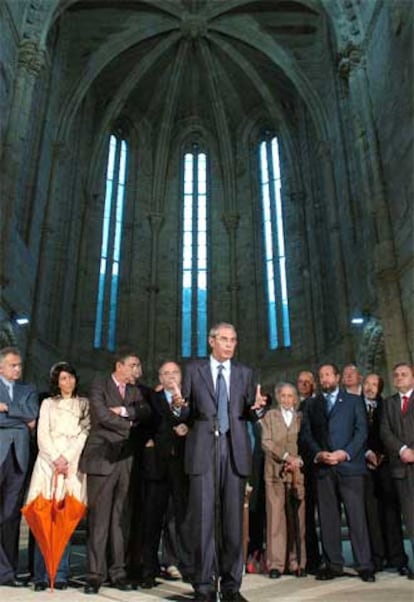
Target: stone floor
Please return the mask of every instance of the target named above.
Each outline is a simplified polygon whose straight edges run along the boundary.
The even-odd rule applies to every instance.
[[[298,579],[292,576],[283,576],[278,580],[272,581],[265,575],[244,575],[242,593],[249,602],[407,602],[414,602],[414,582],[400,576],[394,571],[385,571],[377,574],[377,581],[373,584],[361,582],[351,567],[346,572],[353,575],[325,582],[318,581],[312,576]],[[71,565],[72,577],[71,586],[65,591],[49,591],[35,593],[32,586],[25,588],[17,588],[0,587],[0,602],[64,602],[109,602],[158,602],[162,601],[189,602],[192,598],[190,586],[180,581],[166,581],[159,578],[157,587],[150,590],[138,590],[131,592],[122,592],[110,587],[102,587],[97,595],[87,595],[83,593],[85,558],[85,547],[81,545],[74,545],[71,552]],[[23,528],[21,551],[21,567],[23,573],[27,563],[26,553],[27,541]],[[349,541],[343,543],[345,560],[351,565],[352,557]]]
[[[414,582],[401,577],[394,573],[383,572],[377,576],[377,581],[373,584],[364,583],[358,578],[346,577],[326,582],[318,582],[311,576],[299,579],[289,576],[284,576],[276,582],[271,582],[266,576],[256,575],[246,575],[243,581],[242,593],[249,602],[319,602],[414,602]],[[0,601],[5,602],[68,602],[102,602],[106,601],[117,602],[131,601],[135,602],[168,601],[184,602],[192,600],[190,587],[180,582],[170,582],[159,580],[159,585],[152,590],[127,592],[121,592],[109,587],[102,587],[98,595],[88,596],[84,594],[80,581],[77,588],[70,587],[64,592],[60,591],[35,593],[32,588],[0,588]]]

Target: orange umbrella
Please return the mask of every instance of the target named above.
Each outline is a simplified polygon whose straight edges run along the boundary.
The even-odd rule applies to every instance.
[[[40,494],[25,506],[21,510],[37,542],[42,553],[50,580],[51,588],[53,588],[58,567],[64,551],[77,525],[86,513],[86,505],[67,492],[62,500],[56,500],[54,492],[51,500]]]

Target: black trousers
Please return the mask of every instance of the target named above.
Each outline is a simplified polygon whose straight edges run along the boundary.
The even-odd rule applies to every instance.
[[[108,576],[113,581],[126,575],[125,563],[130,519],[129,489],[131,466],[132,459],[118,461],[110,475],[100,475],[88,474],[87,484],[88,502],[88,529],[87,552],[87,579],[102,583]]]
[[[368,530],[365,511],[364,496],[364,475],[352,476],[343,476],[335,470],[331,470],[327,475],[317,479],[317,491],[322,545],[325,562],[331,568],[335,570],[342,570],[344,563],[342,552],[341,521],[341,502],[344,507],[347,519],[350,539],[355,556],[358,570],[373,570]]]
[[[243,569],[243,503],[245,484],[245,478],[238,475],[234,468],[231,456],[230,441],[228,435],[219,435],[217,445],[217,462],[212,456],[209,470],[203,475],[190,475],[189,484],[188,524],[192,535],[194,568],[194,589],[202,594],[214,591],[214,576],[217,569],[220,580],[220,588],[222,592],[238,592],[241,585]],[[218,488],[219,508],[215,509],[215,484]],[[219,547],[219,557],[216,559],[216,552]],[[216,534],[219,541],[216,542]]]
[[[23,501],[26,472],[21,470],[18,464],[14,448],[14,444],[12,444],[6,457],[4,462],[0,467],[0,576],[0,584],[14,578],[16,574],[18,566],[18,545],[21,516],[20,510]]]
[[[144,502],[143,543],[142,553],[143,567],[142,573],[143,577],[151,576],[155,577],[159,571],[158,552],[162,530],[167,512],[169,500],[171,501],[176,529],[175,528],[179,565],[180,570],[187,576],[192,573],[188,536],[185,527],[185,520],[187,509],[187,501],[188,493],[187,478],[184,472],[181,459],[172,456],[167,463],[164,479],[147,480],[145,485],[146,497]]]

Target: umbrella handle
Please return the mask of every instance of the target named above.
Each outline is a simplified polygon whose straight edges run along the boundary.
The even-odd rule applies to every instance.
[[[52,500],[56,501],[56,496],[58,488],[58,481],[59,473],[56,469],[53,474],[52,481],[52,489],[51,494]],[[69,493],[68,489],[66,485],[66,481],[64,478],[64,494]]]

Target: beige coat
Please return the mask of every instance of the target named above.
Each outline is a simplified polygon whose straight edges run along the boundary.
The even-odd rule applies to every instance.
[[[265,467],[264,472],[266,495],[266,550],[268,569],[278,569],[282,574],[287,569],[295,571],[306,567],[305,525],[304,477],[302,472],[297,469],[295,477],[295,489],[300,503],[295,511],[297,518],[299,532],[297,536],[299,540],[300,549],[298,553],[294,531],[296,527],[292,518],[287,519],[292,513],[288,512],[289,497],[292,484],[292,474],[284,471],[284,465],[283,456],[287,453],[293,456],[298,456],[297,441],[301,423],[301,414],[295,413],[290,426],[287,427],[280,409],[272,409],[267,412],[261,422],[262,428],[262,447],[265,453]]]
[[[278,482],[290,482],[292,478],[290,473],[285,473],[283,457],[286,452],[293,456],[298,456],[298,448],[297,443],[302,417],[300,413],[295,412],[290,427],[286,426],[281,410],[278,408],[269,410],[261,421],[262,431],[262,447],[265,453],[265,464],[264,475],[265,481]],[[296,484],[301,493],[303,494],[304,477],[301,473],[297,475]]]
[[[86,503],[86,475],[80,472],[78,468],[79,460],[82,451],[90,428],[89,413],[89,403],[87,399],[75,397],[70,399],[56,398],[47,398],[42,402],[40,410],[37,435],[39,451],[32,474],[27,500],[29,502],[41,493],[47,498],[51,499],[54,477],[54,469],[53,462],[61,455],[65,457],[69,464],[68,475],[65,479],[62,475],[58,475],[56,498],[61,499],[67,491],[82,501]]]

